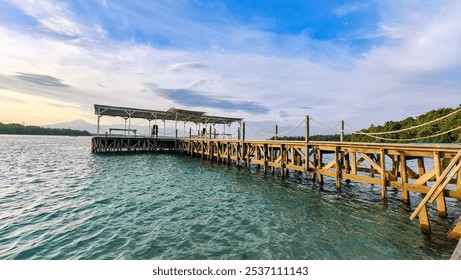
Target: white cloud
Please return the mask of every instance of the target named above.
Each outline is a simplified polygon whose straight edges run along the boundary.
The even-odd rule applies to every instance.
[[[381,46],[368,53],[366,63],[380,67],[385,67],[391,71],[397,71],[409,74],[432,73],[447,71],[460,68],[461,62],[461,54],[459,51],[461,48],[461,22],[459,19],[461,15],[461,2],[457,1],[444,1],[435,7],[432,6],[424,10],[420,10],[416,12],[408,12],[409,16],[393,18],[383,22],[382,29],[385,36],[391,39],[392,44]]]
[[[11,4],[21,9],[23,13],[36,19],[44,30],[73,37],[81,34],[84,28],[79,24],[73,20],[73,16],[68,10],[64,3],[61,2],[44,0],[43,1],[27,0],[6,0]]]
[[[357,2],[355,3],[347,4],[339,6],[333,11],[337,16],[345,16],[349,14],[366,10],[369,6],[370,5],[369,3]]]
[[[91,107],[93,103],[165,110],[178,104],[146,88],[146,84],[169,90],[187,89],[202,95],[212,95],[214,99],[257,104],[270,109],[268,116],[241,111],[228,111],[200,106],[191,109],[206,111],[210,114],[243,117],[248,121],[269,128],[277,122],[286,130],[297,124],[308,114],[326,124],[334,127],[342,118],[354,127],[361,128],[373,123],[378,124],[390,119],[397,120],[438,107],[457,106],[460,102],[461,77],[449,73],[460,73],[461,65],[460,53],[461,45],[460,3],[453,1],[434,9],[403,12],[409,17],[394,14],[391,7],[385,7],[380,32],[385,42],[361,56],[350,56],[346,50],[327,42],[315,42],[305,36],[283,36],[242,27],[227,27],[220,33],[215,28],[194,24],[190,32],[183,26],[192,26],[188,20],[181,19],[179,26],[159,27],[177,32],[175,36],[192,38],[202,31],[214,31],[208,33],[218,50],[161,49],[133,42],[120,42],[107,39],[82,44],[73,40],[60,40],[45,34],[33,34],[0,27],[0,43],[2,50],[0,61],[0,83],[9,90],[43,97],[60,102],[87,106],[85,113],[92,114]],[[42,27],[53,33],[81,36],[82,31],[90,38],[98,38],[105,30],[93,30],[94,23],[79,23],[65,6],[53,2],[13,1],[26,13],[38,19]],[[31,87],[13,76],[17,72],[55,77],[71,87],[56,89]],[[326,131],[320,125],[312,123],[312,133]],[[333,53],[332,58],[318,59],[320,48],[326,57]],[[249,44],[261,52],[245,52]],[[61,21],[66,22],[61,29],[52,24]],[[146,19],[140,19],[145,23],[151,23]],[[14,101],[15,96],[10,96],[10,101]],[[60,19],[53,21],[52,15]]]
[[[25,14],[35,19],[40,24],[39,27],[44,31],[76,38],[84,38],[88,39],[88,35],[92,34],[99,37],[103,37],[107,35],[105,30],[98,24],[88,24],[80,23],[77,18],[69,9],[67,5],[63,2],[51,0],[5,0],[10,4],[17,7]]]

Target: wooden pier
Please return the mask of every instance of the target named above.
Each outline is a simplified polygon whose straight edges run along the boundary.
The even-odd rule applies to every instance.
[[[162,151],[175,152],[177,143],[176,139],[172,138],[164,138],[142,137],[134,137],[112,136],[101,136],[97,137],[92,137],[92,153],[111,152],[147,152]]]
[[[402,202],[409,204],[411,198],[410,193],[417,193],[424,196],[417,207],[410,216],[411,221],[418,218],[422,232],[431,232],[430,221],[427,205],[435,202],[439,217],[447,217],[446,197],[461,201],[461,144],[409,144],[303,141],[245,140],[245,123],[238,119],[215,117],[204,117],[202,112],[176,110],[174,115],[164,112],[114,107],[103,107],[95,105],[99,125],[102,108],[106,108],[104,112],[117,116],[135,116],[137,112],[140,118],[149,119],[149,126],[154,112],[165,119],[189,121],[211,125],[221,123],[225,125],[238,121],[240,125],[237,139],[217,139],[211,128],[203,130],[203,134],[193,137],[191,132],[187,138],[178,138],[177,130],[174,138],[159,138],[156,134],[145,137],[117,136],[97,136],[92,139],[92,149],[93,153],[106,152],[135,152],[172,151],[211,161],[215,161],[248,169],[253,165],[260,167],[264,173],[271,173],[284,178],[294,172],[304,172],[315,182],[323,186],[325,176],[334,178],[337,189],[341,189],[342,184],[350,182],[360,182],[380,186],[382,200],[387,199],[389,189],[398,189],[401,193]],[[461,239],[461,218],[449,233],[450,238]],[[306,116],[305,139],[309,139],[308,117]]]

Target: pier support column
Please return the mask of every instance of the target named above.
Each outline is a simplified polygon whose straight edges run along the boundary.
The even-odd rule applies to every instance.
[[[351,172],[353,175],[357,175],[357,155],[355,151],[351,152],[350,153],[350,157],[351,163],[350,161],[351,168]]]
[[[446,217],[447,213],[445,198],[444,192],[441,192],[436,201],[437,203],[438,215],[441,217]],[[439,151],[435,151],[434,154],[434,165],[436,173],[436,180],[439,180],[440,177],[442,172],[442,163]]]
[[[457,184],[456,189],[457,191],[461,191],[461,168],[457,173]]]
[[[285,177],[285,156],[286,154],[285,147],[284,145],[280,145],[280,174],[282,179],[286,178]]]
[[[387,178],[385,160],[386,151],[385,149],[381,149],[380,152],[380,163],[382,171],[381,175],[382,187],[382,199],[386,199],[387,197]]]
[[[344,120],[341,120],[340,125],[340,142],[343,142],[344,140]]]
[[[337,191],[341,189],[341,173],[340,156],[340,147],[336,146],[338,147],[335,147],[335,175]]]
[[[417,159],[418,163],[418,169],[419,177],[423,176],[426,172],[425,167],[424,158],[422,157],[420,157]],[[427,186],[427,183],[422,184],[425,186]]]
[[[351,174],[350,159],[350,155],[348,151],[347,151],[344,157],[345,173],[347,174]],[[351,182],[350,179],[346,179],[346,183],[349,184]]]
[[[274,147],[270,147],[270,157],[269,159],[271,163],[274,163],[275,157],[275,152]],[[275,168],[272,164],[271,168],[271,172],[273,176],[275,173]]]
[[[264,172],[265,176],[267,174],[268,160],[268,148],[267,144],[264,144]]]
[[[402,199],[404,203],[409,204],[410,204],[410,201],[409,192],[406,185],[408,182],[408,175],[407,170],[406,157],[405,155],[401,155],[400,158],[400,174],[402,185]]]
[[[457,239],[457,240],[461,239],[461,216],[460,216],[456,225],[450,232],[448,236],[451,239]],[[459,248],[459,245],[458,246]]]
[[[427,209],[425,205],[424,205],[419,214],[418,217],[420,225],[421,231],[425,233],[429,233],[431,232],[430,223],[429,221]]]
[[[249,143],[245,145],[246,147],[246,152],[245,150],[246,158],[246,166],[249,170],[251,167],[251,160],[250,158],[251,148]]]
[[[229,167],[230,163],[230,159],[231,149],[231,145],[228,141],[227,143],[227,164]]]
[[[317,151],[317,168],[318,182],[321,187],[324,183],[324,179],[322,174],[320,173],[323,167],[322,151],[319,148]]]
[[[236,167],[239,168],[239,158],[240,148],[240,144],[238,141],[236,144],[236,149],[235,153],[236,159]]]

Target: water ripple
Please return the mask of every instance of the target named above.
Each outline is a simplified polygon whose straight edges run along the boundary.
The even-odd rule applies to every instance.
[[[417,223],[408,221],[410,211],[421,198],[415,196],[410,206],[402,205],[398,192],[390,192],[387,202],[381,202],[380,188],[359,184],[345,185],[341,192],[337,192],[333,180],[327,179],[322,191],[304,175],[293,173],[284,181],[271,175],[264,175],[255,168],[248,170],[170,154],[92,155],[89,148],[90,138],[13,136],[1,136],[0,157],[4,159],[0,165],[0,259],[447,259],[457,243],[445,239],[448,228],[461,211],[454,201],[447,200],[453,210],[448,219],[439,219],[433,223],[434,234],[429,238],[421,234]]]

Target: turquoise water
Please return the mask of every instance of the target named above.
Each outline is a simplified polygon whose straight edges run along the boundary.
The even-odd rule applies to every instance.
[[[328,180],[322,191],[303,174],[294,174],[284,181],[276,176],[262,174],[256,167],[250,170],[173,154],[128,154],[94,155],[90,153],[90,138],[83,137],[9,136],[0,136],[0,259],[448,259],[457,243],[446,239],[448,229],[461,212],[458,202],[449,200],[449,219],[437,219],[433,208],[430,212],[434,234],[427,236],[421,234],[418,223],[409,221],[410,208],[401,203],[399,192],[391,190],[387,202],[381,202],[379,186],[357,184],[345,185],[339,194],[332,181]],[[414,195],[412,210],[422,197]]]

